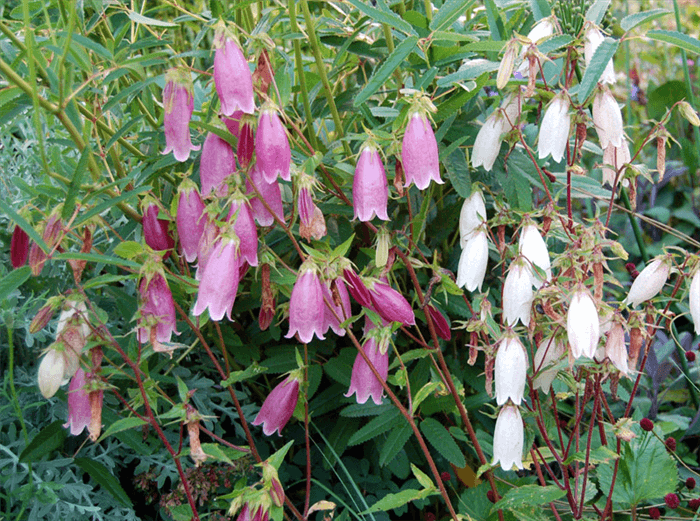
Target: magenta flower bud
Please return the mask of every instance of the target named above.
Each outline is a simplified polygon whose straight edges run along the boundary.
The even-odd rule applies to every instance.
[[[237,158],[241,168],[247,168],[252,158],[255,147],[255,141],[252,128],[248,123],[244,123],[241,127],[240,135],[237,147]]]
[[[373,306],[381,317],[386,320],[400,322],[406,325],[415,325],[415,315],[408,301],[397,291],[384,282],[375,282],[370,294]]]
[[[240,241],[240,251],[241,259],[245,260],[250,266],[258,266],[258,257],[257,253],[258,247],[258,236],[252,212],[247,200],[241,196],[241,198],[234,198],[231,202],[231,207],[228,217],[230,223],[235,216],[234,230]]]
[[[226,38],[225,34],[221,32],[215,36],[214,79],[215,87],[221,103],[221,112],[226,116],[232,116],[237,109],[250,115],[254,112],[255,106],[253,95],[252,75],[247,62],[238,44],[231,39]]]
[[[343,271],[344,280],[349,284],[348,289],[355,300],[364,307],[372,307],[372,299],[369,291],[361,279],[351,268],[347,267]]]
[[[359,352],[354,362],[352,371],[350,388],[344,396],[349,397],[355,394],[357,403],[364,404],[370,396],[376,405],[381,405],[384,390],[380,381],[372,371],[369,366]],[[362,347],[365,353],[385,383],[388,374],[388,351],[382,354],[377,344],[377,340],[373,337],[369,337],[364,343]]]
[[[188,71],[173,69],[166,74],[166,83],[163,93],[164,117],[164,129],[166,141],[166,147],[162,154],[166,154],[172,151],[176,160],[183,162],[189,159],[190,151],[197,151],[201,147],[192,145],[189,130],[189,123],[192,116],[194,106],[193,87]]]
[[[68,399],[68,421],[64,424],[64,428],[70,428],[71,435],[75,436],[81,434],[85,428],[89,426],[91,421],[91,410],[89,394],[84,388],[86,383],[86,372],[80,367],[72,378],[69,386]]]
[[[325,298],[331,306],[340,319],[339,321],[328,306],[324,304],[324,310],[325,324],[324,329],[332,328],[335,333],[340,336],[345,336],[345,329],[339,325],[351,316],[351,305],[347,288],[343,280],[338,278],[330,282],[330,288],[328,283],[323,284],[323,293]],[[338,303],[334,300],[332,288],[336,288]]]
[[[151,277],[143,276],[139,287],[140,299],[140,315],[138,327],[138,338],[140,343],[146,343],[154,340],[159,343],[170,343],[172,333],[179,334],[176,329],[176,318],[174,302],[171,291],[164,276],[159,272],[155,272]]]
[[[195,184],[189,180],[185,180],[180,186],[178,190],[179,196],[176,219],[177,229],[180,242],[184,256],[187,262],[193,262],[197,257],[199,242],[203,234],[207,219],[204,213],[204,205]]]
[[[269,107],[264,107],[261,112],[256,133],[255,146],[258,167],[267,183],[271,183],[276,180],[279,175],[283,180],[290,181],[291,152],[287,132],[275,110]]]
[[[43,231],[42,236],[44,241],[52,251],[61,238],[63,226],[60,217],[60,213],[57,211],[49,216]],[[41,272],[45,263],[48,258],[47,254],[35,243],[32,243],[29,250],[28,261],[34,276],[38,276]]]
[[[279,219],[284,222],[284,211],[280,188],[276,179],[271,183],[267,183],[257,165],[250,170],[248,179],[246,181],[246,193],[256,195],[250,200],[253,216],[260,226],[270,226],[274,224],[275,220],[273,214],[269,212],[255,193],[256,190]]]
[[[204,197],[208,197],[213,189],[215,195],[220,196],[224,195],[225,191],[225,179],[236,170],[234,154],[232,149],[228,142],[213,133],[209,133],[204,143],[201,156],[200,165],[200,178],[202,193]]]
[[[323,340],[328,327],[325,320],[325,305],[323,299],[323,285],[314,268],[302,266],[292,291],[289,308],[289,331],[285,338],[291,338],[298,332],[300,340],[304,343],[310,342],[314,335]]]
[[[388,196],[388,184],[384,166],[379,153],[373,146],[365,146],[360,154],[357,164],[353,182],[353,199],[354,217],[363,222],[370,221],[375,215],[381,220],[390,220],[387,214]]]
[[[11,240],[11,262],[14,269],[16,269],[26,264],[29,252],[29,237],[25,231],[19,226],[15,225]]]
[[[272,501],[277,507],[281,507],[284,505],[285,497],[285,493],[283,488],[279,480],[275,478],[271,479],[270,497]]]
[[[281,437],[281,431],[291,418],[297,403],[299,395],[299,380],[289,375],[285,380],[276,386],[267,397],[255,419],[253,425],[263,425],[263,431],[266,436],[271,436],[276,430]]]
[[[439,171],[439,165],[438,148],[434,133],[428,118],[423,114],[417,112],[411,116],[402,142],[402,163],[406,179],[405,187],[409,187],[411,183],[415,183],[416,187],[421,190],[427,188],[431,180],[443,185]]]
[[[441,338],[447,341],[451,340],[451,332],[450,327],[447,321],[441,312],[431,305],[427,305],[425,309],[430,316],[432,321],[435,328],[436,334]]]
[[[310,225],[313,219],[316,206],[313,201],[310,188],[306,187],[302,187],[299,191],[298,196],[297,203],[300,219],[303,225],[308,226]]]
[[[142,219],[143,233],[146,244],[154,250],[158,251],[169,250],[174,247],[174,241],[168,229],[168,221],[163,219],[158,219],[159,208],[156,203],[152,201],[145,203],[145,208]]]
[[[235,300],[239,282],[239,268],[240,260],[238,239],[223,236],[219,238],[214,244],[204,265],[202,267],[201,279],[197,299],[193,312],[194,316],[200,316],[208,307],[210,318],[215,321],[221,320],[225,313],[229,320],[232,320],[231,313]]]
[[[223,117],[222,119],[226,127],[232,135],[236,136],[236,139],[240,139],[240,135],[241,127],[242,126],[241,121],[243,114],[242,110],[237,110],[229,117]]]

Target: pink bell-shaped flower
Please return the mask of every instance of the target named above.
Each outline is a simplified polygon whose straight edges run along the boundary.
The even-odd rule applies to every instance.
[[[538,153],[539,159],[543,159],[551,154],[552,158],[555,162],[560,162],[564,157],[569,137],[571,122],[571,116],[568,111],[569,111],[570,102],[567,94],[564,92],[554,97],[547,109],[541,123],[538,140]]]
[[[431,180],[443,185],[440,174],[438,147],[430,121],[424,114],[417,112],[410,117],[402,142],[402,165],[406,178],[405,187],[409,187],[411,183],[415,183],[416,187],[421,190],[427,188]]]
[[[155,344],[170,343],[172,333],[179,334],[176,329],[176,318],[174,302],[171,291],[164,276],[157,270],[151,275],[147,275],[142,278],[139,288],[140,299],[140,317],[138,323],[138,338],[141,343],[151,342]]]
[[[388,183],[382,159],[377,149],[372,144],[363,147],[357,162],[353,183],[353,199],[354,217],[363,222],[370,221],[375,215],[381,220],[390,220],[387,214],[388,196]]]
[[[14,269],[24,266],[26,264],[29,252],[29,236],[22,228],[17,225],[15,225],[11,239],[11,245],[10,249],[11,253],[11,262]]]
[[[271,226],[275,223],[274,214],[283,222],[285,221],[283,205],[280,187],[276,178],[272,183],[266,182],[256,163],[250,170],[248,179],[246,181],[246,193],[253,196],[250,200],[253,216],[260,226]],[[261,197],[274,213],[270,213],[260,199]],[[256,195],[256,189],[260,196]]]
[[[299,393],[299,379],[290,375],[273,389],[264,402],[252,425],[263,425],[263,433],[267,436],[271,436],[276,430],[281,437],[281,431],[291,418],[298,401]]]
[[[364,404],[370,396],[376,405],[381,405],[384,391],[381,383],[362,356],[358,353],[354,362],[351,377],[351,383],[348,391],[344,396],[349,397],[355,394],[357,403]],[[375,336],[370,335],[363,344],[362,348],[372,364],[377,371],[384,382],[385,382],[388,375],[388,351],[385,346],[384,353],[382,353]]]
[[[593,359],[598,344],[599,336],[600,324],[598,312],[594,301],[587,289],[580,285],[574,292],[569,307],[567,315],[567,333],[572,355],[576,358],[583,356]]]
[[[81,434],[85,428],[89,426],[91,421],[91,410],[89,392],[84,389],[86,383],[86,372],[80,367],[72,378],[69,386],[68,399],[68,422],[64,424],[64,428],[70,428],[71,435],[75,436]]]
[[[495,363],[495,384],[497,405],[503,405],[509,398],[515,405],[520,405],[523,397],[528,365],[527,355],[524,347],[518,338],[511,333],[507,333],[505,338],[501,341],[499,345]]]
[[[511,265],[505,280],[503,288],[503,313],[506,323],[510,326],[515,326],[519,320],[526,328],[530,322],[531,309],[534,296],[529,270],[522,258],[517,258]]]
[[[310,226],[313,220],[316,205],[314,204],[311,189],[310,187],[303,186],[299,189],[297,203],[298,211],[301,223],[306,226]]]
[[[231,206],[228,217],[229,222],[234,222],[233,219],[235,218],[234,230],[240,241],[240,256],[244,260],[251,266],[258,266],[258,257],[257,253],[258,247],[258,239],[257,230],[251,209],[246,198],[240,194],[231,200]]]
[[[279,175],[283,180],[290,181],[291,152],[287,132],[280,119],[275,108],[269,106],[265,106],[261,109],[255,141],[255,149],[257,160],[257,165],[267,183],[271,183],[276,180]]]
[[[194,316],[199,316],[208,308],[211,319],[215,321],[221,320],[225,314],[232,321],[231,313],[236,297],[239,281],[239,265],[241,261],[239,251],[239,240],[234,236],[228,236],[224,234],[216,240],[202,268],[200,284],[196,302],[193,311]]]
[[[217,31],[214,43],[216,48],[214,59],[214,82],[221,104],[221,112],[226,116],[232,116],[237,109],[245,113],[252,114],[255,109],[253,93],[252,76],[249,66],[238,44],[226,35],[225,31]]]
[[[405,325],[415,325],[415,314],[409,302],[397,291],[390,287],[386,282],[375,282],[370,292],[372,303],[377,312],[384,320],[400,322]]]
[[[199,242],[203,234],[207,219],[204,213],[205,208],[195,183],[188,179],[182,182],[178,189],[178,200],[176,220],[178,234],[183,253],[187,262],[193,262],[197,257]]]
[[[194,107],[193,87],[189,72],[172,68],[166,75],[166,83],[163,93],[164,117],[164,129],[166,141],[166,147],[162,154],[166,154],[172,151],[175,159],[181,162],[187,161],[191,151],[197,151],[201,147],[192,145],[190,136],[189,125]]]
[[[494,434],[493,445],[493,459],[492,464],[500,463],[501,467],[504,471],[510,471],[514,465],[519,469],[523,470],[522,458],[522,454],[524,442],[524,433],[523,422],[518,407],[509,403],[501,409],[497,418]]]
[[[309,343],[315,334],[319,339],[325,339],[324,335],[328,327],[325,320],[325,306],[323,298],[323,285],[314,267],[308,263],[306,267],[302,265],[297,279],[292,290],[289,307],[289,331],[285,338],[292,338],[297,332],[302,343]]]
[[[336,315],[341,319],[338,320],[327,304],[324,307],[324,315],[326,324],[325,329],[332,328],[335,333],[340,336],[344,336],[346,332],[344,328],[339,325],[351,316],[351,304],[347,288],[342,278],[337,278],[328,283],[323,284],[323,292],[325,299],[332,307]],[[336,303],[332,289],[334,288],[339,302]]]
[[[205,198],[213,191],[215,195],[220,196],[225,195],[225,179],[236,170],[235,160],[233,151],[229,143],[215,134],[210,132],[205,140],[202,151],[200,162],[200,178],[202,193]]]
[[[159,206],[155,201],[146,199],[143,204],[143,215],[142,219],[143,233],[146,244],[154,250],[158,251],[171,250],[174,246],[174,240],[168,229],[169,224],[168,220],[158,218],[159,210]]]
[[[670,263],[668,257],[662,257],[656,259],[643,269],[635,279],[626,298],[623,302],[631,307],[635,307],[640,304],[654,297],[663,289],[670,272]]]

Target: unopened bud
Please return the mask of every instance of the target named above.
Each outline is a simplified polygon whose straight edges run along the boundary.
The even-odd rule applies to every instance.
[[[700,126],[700,118],[695,110],[689,103],[685,101],[681,101],[678,106],[680,111],[684,118],[688,120],[693,126]]]
[[[382,227],[379,232],[377,240],[376,252],[375,261],[377,267],[383,267],[387,264],[390,240],[390,236],[387,230]]]
[[[666,151],[666,146],[667,138],[664,136],[658,136],[657,139],[657,169],[659,174],[659,178],[658,182],[661,183],[663,180],[665,173]]]
[[[275,478],[271,479],[270,497],[273,503],[278,507],[282,507],[284,503],[285,499],[285,495],[284,490],[279,480]]]
[[[50,321],[52,319],[56,309],[61,305],[61,297],[54,297],[49,300],[37,313],[31,323],[29,330],[31,334],[35,334],[43,329]]]
[[[513,73],[515,58],[517,57],[519,45],[517,39],[513,39],[508,43],[502,60],[499,67],[497,77],[497,87],[499,90],[505,88]]]
[[[400,197],[403,197],[404,193],[404,176],[403,167],[401,162],[397,157],[395,168],[395,177],[393,183]]]

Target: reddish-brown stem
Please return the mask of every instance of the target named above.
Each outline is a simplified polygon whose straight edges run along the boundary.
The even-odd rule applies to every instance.
[[[546,486],[546,482],[541,470],[539,463],[535,454],[534,450],[531,449],[530,453],[535,466],[535,468],[539,481],[542,486]],[[550,502],[549,505],[557,521],[561,521],[559,514],[553,502]]]
[[[579,517],[583,515],[585,496],[589,466],[592,440],[595,421],[600,403],[600,394],[602,394],[602,390],[600,384],[600,374],[596,376],[595,386],[593,391],[595,396],[593,408],[590,419],[589,429],[586,450],[585,464],[584,469],[580,499],[580,504],[578,512]]]

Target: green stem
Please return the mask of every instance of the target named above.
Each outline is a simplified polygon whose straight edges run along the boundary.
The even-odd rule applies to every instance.
[[[647,263],[650,258],[643,239],[642,233],[637,220],[635,216],[635,212],[632,210],[629,198],[625,188],[621,187],[620,190],[620,194],[623,204],[628,211],[628,215],[640,253],[644,262]]]

